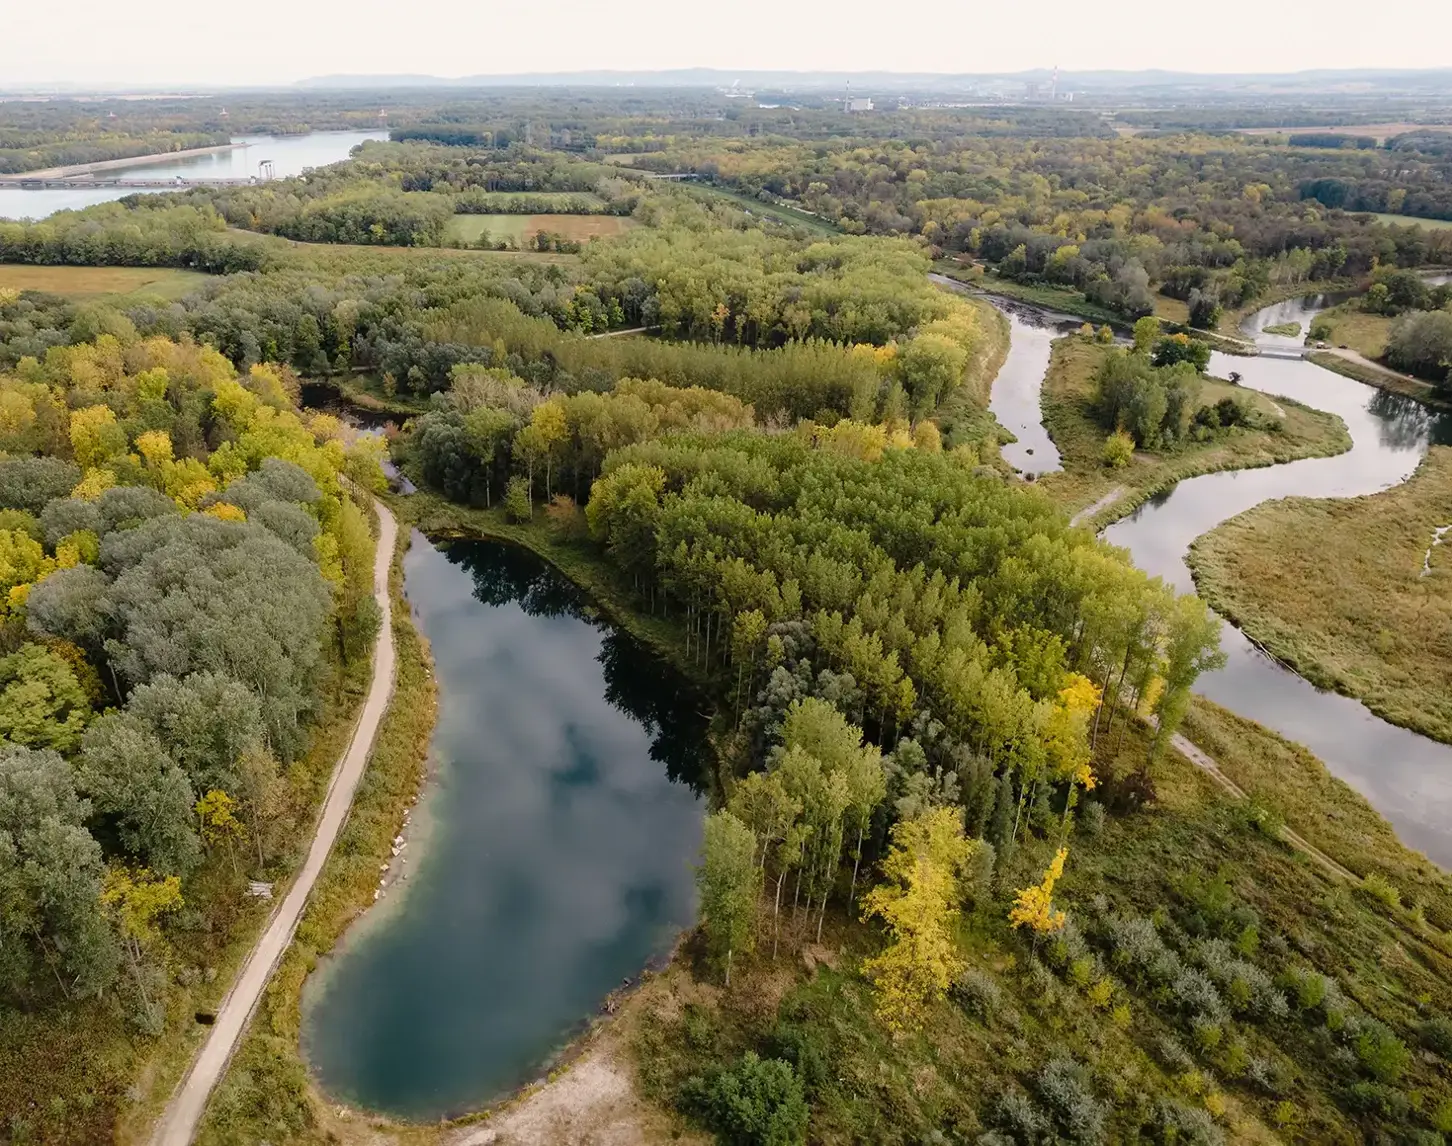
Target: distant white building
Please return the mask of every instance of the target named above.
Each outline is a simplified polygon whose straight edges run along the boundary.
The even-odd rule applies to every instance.
[[[849,113],[872,111],[874,108],[873,102],[871,98],[848,98],[845,102],[845,110]]]

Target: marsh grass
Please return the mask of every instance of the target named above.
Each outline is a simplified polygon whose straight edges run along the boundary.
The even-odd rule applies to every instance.
[[[1351,500],[1286,499],[1258,506],[1199,538],[1192,546],[1190,562],[1201,595],[1254,639],[1315,684],[1360,699],[1385,719],[1446,742],[1452,742],[1452,545],[1431,545],[1438,528],[1452,523],[1452,448],[1433,446],[1412,480],[1389,491]]]

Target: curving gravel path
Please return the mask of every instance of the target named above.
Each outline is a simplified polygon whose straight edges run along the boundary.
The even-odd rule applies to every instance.
[[[394,690],[395,661],[388,582],[396,541],[396,520],[381,503],[376,503],[380,524],[374,570],[374,593],[382,618],[373,658],[373,671],[367,696],[349,745],[336,765],[306,860],[222,1003],[207,1041],[159,1119],[151,1140],[152,1146],[189,1146],[213,1090],[218,1083],[276,965],[290,943],[309,896],[345,820],[368,759],[378,729]]]

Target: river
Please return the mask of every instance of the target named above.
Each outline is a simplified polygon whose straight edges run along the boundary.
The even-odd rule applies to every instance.
[[[1062,469],[1060,453],[1044,427],[1041,408],[1042,384],[1048,368],[1053,340],[1084,325],[1082,320],[1053,314],[1032,306],[1001,297],[991,297],[991,303],[1007,317],[1010,328],[1009,351],[992,386],[989,409],[1000,424],[1014,434],[1017,440],[1001,447],[1001,455],[1018,473],[1040,477]]]
[[[632,639],[609,629],[571,583],[527,551],[486,541],[435,545],[416,533],[405,560],[405,589],[436,665],[440,707],[431,748],[432,775],[396,867],[405,873],[309,980],[304,995],[304,1053],[327,1092],[366,1108],[414,1119],[434,1119],[478,1108],[540,1075],[614,988],[666,953],[695,916],[692,865],[699,847],[703,811],[697,773],[705,735],[701,701],[682,679]]]
[[[387,131],[329,131],[290,136],[251,135],[234,137],[233,142],[242,145],[226,152],[176,159],[163,159],[149,164],[103,172],[100,176],[132,179],[207,178],[239,179],[257,176],[260,162],[271,159],[276,178],[299,175],[306,169],[324,166],[348,158],[351,149],[365,141],[388,139]],[[86,187],[80,184],[73,188],[25,190],[10,188],[0,189],[0,219],[42,219],[58,211],[79,209],[145,192],[123,188]]]
[[[1353,497],[1385,490],[1410,478],[1431,443],[1452,443],[1452,417],[1434,415],[1421,405],[1296,359],[1215,354],[1208,371],[1221,378],[1237,371],[1244,386],[1335,413],[1346,422],[1354,447],[1338,457],[1308,459],[1271,467],[1212,474],[1184,481],[1104,530],[1105,540],[1128,549],[1136,565],[1187,592],[1194,588],[1185,557],[1193,539],[1263,501],[1290,496]],[[1221,640],[1229,658],[1224,668],[1200,677],[1197,692],[1309,748],[1392,823],[1402,840],[1444,866],[1452,867],[1452,747],[1385,722],[1356,700],[1319,689],[1259,651],[1237,628],[1225,623]],[[1250,315],[1241,329],[1264,349],[1284,352],[1300,346],[1299,338],[1263,334],[1263,327],[1296,320],[1307,330],[1316,312],[1346,296],[1321,296],[1283,302]],[[1056,316],[1040,316],[1034,341],[1057,326]],[[1033,323],[1033,316],[1021,310],[1017,321]],[[1020,390],[1022,381],[1009,377],[1009,386]]]

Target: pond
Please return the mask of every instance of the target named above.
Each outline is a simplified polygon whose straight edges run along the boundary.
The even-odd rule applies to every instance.
[[[307,168],[319,167],[347,159],[352,148],[368,140],[388,139],[388,131],[329,131],[290,136],[251,135],[234,137],[233,142],[239,145],[230,151],[206,155],[161,159],[153,163],[105,171],[99,176],[133,179],[209,178],[243,179],[257,176],[260,161],[272,160],[276,178],[299,175]],[[146,192],[123,188],[89,187],[79,184],[75,187],[38,189],[0,188],[0,219],[42,219],[59,210],[76,210],[140,193],[166,193],[161,188]]]
[[[682,678],[632,639],[601,622],[583,595],[545,563],[525,550],[490,542],[431,543],[416,533],[405,560],[405,588],[421,631],[431,645],[439,686],[439,716],[432,743],[431,777],[400,865],[404,873],[310,980],[304,993],[304,1052],[327,1092],[363,1107],[415,1119],[434,1119],[476,1109],[537,1077],[615,988],[666,954],[694,917],[693,865],[702,832],[704,703]]]

